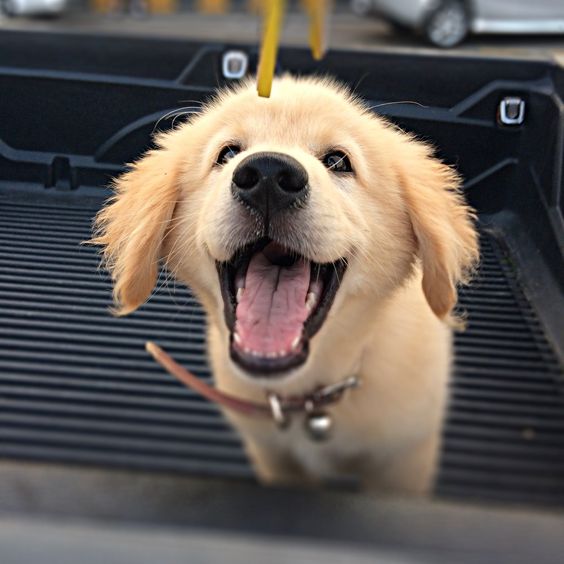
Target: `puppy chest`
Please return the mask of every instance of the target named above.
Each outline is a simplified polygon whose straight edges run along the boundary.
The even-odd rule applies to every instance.
[[[354,468],[359,459],[366,455],[366,445],[364,440],[349,429],[340,429],[334,421],[332,430],[327,438],[321,440],[312,438],[311,434],[308,428],[308,422],[305,417],[295,417],[288,429],[282,430],[276,429],[266,440],[280,452],[285,454],[303,468],[307,473],[328,478],[342,474],[346,468]]]

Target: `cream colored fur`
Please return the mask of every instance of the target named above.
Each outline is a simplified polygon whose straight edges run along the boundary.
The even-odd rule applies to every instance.
[[[367,487],[424,494],[432,485],[440,441],[441,426],[447,402],[452,350],[451,311],[456,301],[456,284],[463,283],[478,258],[477,240],[470,211],[459,194],[459,178],[453,170],[433,157],[431,148],[372,113],[341,86],[324,79],[297,79],[287,76],[275,81],[271,99],[258,98],[251,83],[221,94],[190,122],[156,139],[158,148],[146,154],[115,182],[116,196],[98,215],[94,242],[102,245],[106,264],[113,275],[118,313],[129,314],[150,297],[161,261],[196,293],[208,315],[210,359],[218,388],[263,403],[267,390],[287,395],[302,394],[357,373],[362,379],[362,388],[349,392],[341,402],[330,408],[335,424],[334,436],[325,443],[313,443],[305,434],[299,417],[287,431],[280,431],[271,422],[226,414],[241,434],[259,476],[264,482],[317,481],[351,471],[358,472]],[[311,343],[310,357],[304,366],[277,380],[251,378],[229,360],[227,331],[215,262],[230,259],[236,249],[256,238],[256,222],[230,194],[232,172],[242,159],[257,151],[275,151],[291,155],[307,169],[312,193],[307,207],[294,212],[290,227],[273,224],[273,233],[284,244],[319,264],[346,257],[350,263],[328,318]],[[350,158],[355,175],[333,175],[319,159],[331,149],[343,150]],[[213,164],[222,147],[237,142],[244,150],[221,168]]]

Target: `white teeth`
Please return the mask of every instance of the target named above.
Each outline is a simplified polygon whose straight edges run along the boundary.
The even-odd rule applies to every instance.
[[[243,352],[248,355],[256,357],[272,359],[284,357],[288,355],[288,351],[281,350],[279,351],[274,351],[263,353],[244,347]],[[236,334],[234,334],[234,340],[238,343],[240,343],[240,337]]]
[[[309,293],[314,293],[318,296],[321,295],[323,289],[323,285],[321,281],[319,280],[312,280],[310,283],[308,290]]]
[[[243,287],[239,287],[236,294],[236,300],[238,304],[242,298],[245,289]]]
[[[317,301],[317,297],[315,293],[313,292],[309,292],[306,297],[306,301],[305,305],[308,312],[312,310],[315,305]]]
[[[242,341],[240,336],[239,334],[235,332],[233,335],[233,338],[236,343],[240,345]]]
[[[298,335],[293,341],[291,345],[291,349],[293,350],[297,349],[301,341],[301,335]]]
[[[235,276],[235,288],[237,289],[244,288],[245,284],[246,273],[245,273],[244,269],[240,268],[239,268]]]

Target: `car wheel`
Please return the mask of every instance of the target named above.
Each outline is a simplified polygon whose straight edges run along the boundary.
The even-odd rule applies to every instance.
[[[434,45],[443,48],[448,48],[453,47],[462,42],[467,35],[469,30],[469,16],[468,11],[464,3],[460,0],[442,0],[439,4],[428,16],[424,26],[424,31],[426,39]]]

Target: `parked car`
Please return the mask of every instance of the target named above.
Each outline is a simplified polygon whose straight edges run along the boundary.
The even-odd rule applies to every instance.
[[[560,0],[380,0],[351,0],[351,6],[354,12],[364,16],[370,14],[379,15],[396,26],[408,28],[423,34],[428,41],[437,46],[446,48],[455,46],[463,41],[469,33],[528,34],[564,34],[564,2]]]
[[[12,17],[17,16],[57,16],[62,14],[67,8],[67,0],[0,0],[0,10],[4,15]]]

